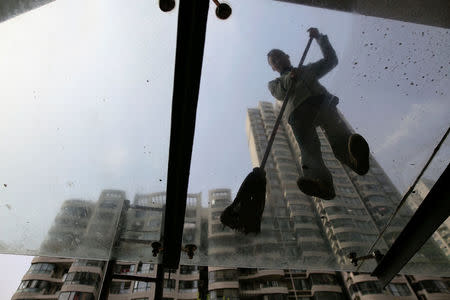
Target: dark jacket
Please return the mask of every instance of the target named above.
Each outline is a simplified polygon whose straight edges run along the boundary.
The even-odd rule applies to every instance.
[[[298,69],[297,78],[295,84],[295,92],[289,97],[286,109],[285,116],[289,117],[294,110],[307,99],[314,96],[324,95],[330,101],[336,97],[332,95],[320,84],[318,80],[330,71],[337,65],[338,61],[335,51],[331,45],[326,35],[320,35],[317,41],[324,57],[317,62],[311,63]],[[273,80],[268,83],[268,87],[271,93],[277,100],[282,102],[293,80],[290,76],[290,72],[284,72],[280,77]]]

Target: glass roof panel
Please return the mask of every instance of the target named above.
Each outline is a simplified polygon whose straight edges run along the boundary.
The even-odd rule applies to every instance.
[[[209,16],[190,179],[189,192],[202,192],[202,206],[207,207],[204,218],[208,221],[202,232],[208,238],[200,249],[198,257],[191,260],[184,258],[181,262],[207,265],[276,268],[355,270],[347,256],[353,251],[359,256],[365,255],[387,222],[403,195],[414,181],[449,126],[450,115],[448,70],[450,62],[450,36],[447,29],[310,7],[277,1],[236,1],[232,3],[233,12],[229,20],[219,20],[211,9]],[[297,66],[308,40],[307,28],[315,27],[328,38],[340,62],[319,81],[329,92],[339,98],[338,110],[351,132],[361,134],[368,142],[370,149],[370,170],[362,177],[345,164],[345,158],[336,159],[348,143],[337,138],[334,155],[332,129],[317,129],[324,163],[332,174],[336,197],[332,200],[309,197],[300,191],[296,182],[305,161],[314,164],[315,160],[301,159],[302,154],[287,116],[280,128],[267,163],[267,197],[259,236],[239,234],[220,224],[220,213],[231,203],[244,180],[254,167],[259,166],[281,104],[268,90],[268,82],[281,76],[268,65],[267,53],[275,47],[287,53],[293,66]],[[442,255],[444,249],[433,243],[426,257],[427,269],[417,264],[409,266],[408,271],[416,274],[448,275],[449,258]],[[404,207],[389,228],[390,237],[385,235],[375,247],[385,253],[392,240],[405,226],[415,209]],[[314,40],[305,60],[306,65],[324,57],[318,43]],[[450,154],[448,147],[441,151],[440,162],[445,167],[449,160]],[[444,169],[430,166],[427,177],[437,178]],[[359,271],[372,271],[376,262],[367,261]],[[317,117],[312,120],[318,124],[326,123]]]
[[[171,105],[176,38],[177,9],[165,14],[152,1],[135,1],[132,5],[125,1],[85,1],[59,0],[0,23],[2,42],[0,52],[0,87],[1,91],[0,132],[0,252],[7,253],[108,259],[115,235],[121,210],[129,204],[133,206],[141,194],[164,190],[166,186]]]
[[[363,256],[384,227],[405,192],[414,181],[449,125],[450,116],[448,75],[450,36],[447,29],[308,7],[276,1],[234,1],[231,18],[219,21],[212,5],[209,15],[183,239],[182,264],[283,269],[356,270],[347,256],[353,252]],[[126,261],[158,261],[152,252],[152,242],[159,241],[164,217],[171,101],[175,51],[177,10],[163,14],[153,2],[141,1],[131,5],[122,1],[79,1],[59,0],[4,22],[0,26],[5,47],[0,50],[0,85],[2,92],[0,159],[0,252],[5,253],[99,259],[115,258]],[[343,124],[365,137],[370,147],[370,170],[362,177],[335,157],[328,130],[317,130],[324,164],[332,174],[336,196],[332,201],[307,196],[298,189],[296,181],[305,163],[288,119],[282,122],[267,164],[267,197],[259,235],[237,233],[220,224],[220,214],[233,200],[244,178],[261,160],[280,107],[268,89],[268,82],[280,76],[268,65],[267,52],[277,47],[288,54],[293,65],[297,65],[308,39],[308,27],[314,27],[327,36],[339,60],[339,64],[319,81],[328,91],[339,98],[338,110]],[[405,269],[411,274],[450,275],[444,247],[430,239],[427,249]],[[405,205],[375,248],[385,252],[417,208]],[[436,180],[449,160],[450,149],[446,143],[423,177]],[[314,40],[304,63],[316,62],[324,56]],[[376,263],[369,261],[359,271],[371,272]],[[191,260],[186,250],[193,243],[197,248]]]

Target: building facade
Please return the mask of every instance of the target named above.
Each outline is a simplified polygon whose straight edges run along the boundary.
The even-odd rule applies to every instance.
[[[450,217],[444,221],[444,223],[433,233],[432,238],[434,241],[441,249],[444,252],[448,259],[450,259]],[[411,209],[416,210],[420,205],[430,191],[434,184],[434,182],[425,178],[423,178],[417,183],[415,193],[410,196],[407,203]]]
[[[371,170],[364,176],[359,176],[336,160],[324,132],[317,128],[325,163],[332,173],[336,191],[336,198],[328,201],[305,195],[298,189],[296,181],[301,171],[301,159],[300,150],[289,125],[283,120],[276,137],[266,166],[267,188],[266,203],[261,225],[261,235],[240,235],[221,224],[219,215],[233,200],[231,189],[215,189],[208,192],[208,207],[201,207],[201,194],[188,194],[182,245],[193,244],[199,247],[197,254],[203,267],[181,265],[178,270],[165,274],[163,299],[231,299],[283,300],[288,299],[315,300],[377,300],[450,299],[450,279],[419,276],[399,275],[383,290],[377,279],[366,273],[333,271],[352,267],[348,254],[364,255],[384,228],[400,200],[401,196],[375,159],[370,157]],[[96,203],[77,199],[65,201],[41,249],[44,254],[65,253],[69,257],[75,253],[91,258],[104,256],[107,249],[123,260],[116,262],[114,273],[156,278],[157,265],[134,259],[147,256],[152,242],[159,241],[164,223],[165,193],[137,194],[131,204],[122,191],[104,190]],[[16,300],[33,299],[96,300],[104,278],[105,265],[102,261],[64,259],[48,257],[36,257],[12,299]],[[258,107],[248,110],[246,124],[252,166],[259,166],[280,107],[268,102],[260,102]],[[154,300],[155,285],[144,281],[114,279],[110,285],[108,300]],[[374,249],[385,252],[409,220],[415,208],[403,206]],[[425,268],[434,260],[448,264],[448,259],[435,238],[427,243],[408,265],[414,268]],[[439,237],[448,243],[448,232],[442,229]],[[372,269],[376,262],[365,262],[366,269]],[[295,265],[308,266],[308,270],[293,269]]]

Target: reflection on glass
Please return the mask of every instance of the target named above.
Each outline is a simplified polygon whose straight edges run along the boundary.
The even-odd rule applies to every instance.
[[[450,117],[448,102],[448,31],[439,28],[346,14],[273,1],[239,1],[234,4],[232,17],[226,21],[209,18],[198,112],[197,125],[182,245],[193,244],[198,247],[192,260],[182,251],[182,265],[221,266],[212,282],[235,282],[231,290],[218,286],[210,296],[237,298],[241,280],[232,281],[232,276],[243,277],[242,288],[247,297],[257,290],[278,288],[288,295],[289,284],[277,280],[245,282],[254,276],[284,277],[284,269],[294,280],[290,287],[303,290],[328,283],[335,284],[335,275],[307,274],[305,270],[354,270],[348,255],[353,252],[363,256],[386,224],[401,198],[401,193],[411,183]],[[169,120],[173,74],[176,33],[176,13],[161,14],[152,3],[143,1],[131,7],[122,1],[94,4],[77,1],[58,1],[0,24],[0,32],[5,45],[0,52],[2,102],[0,140],[0,252],[83,258],[72,265],[51,261],[35,262],[28,274],[58,278],[58,284],[35,278],[25,279],[20,286],[19,291],[52,292],[64,284],[96,286],[104,266],[97,261],[113,258],[137,263],[121,263],[116,272],[126,274],[155,273],[153,266],[162,256],[152,256],[151,243],[160,241],[164,217]],[[230,204],[241,181],[251,168],[259,165],[280,107],[275,99],[266,84],[278,76],[268,65],[267,52],[278,47],[296,64],[308,37],[306,28],[319,27],[320,32],[307,56],[305,67],[315,70],[304,79],[325,94],[324,87],[340,100],[332,114],[335,123],[310,133],[314,140],[302,145],[302,127],[296,122],[312,115],[306,114],[290,120],[288,111],[277,134],[267,165],[267,199],[259,236],[237,234],[220,223],[220,213]],[[410,274],[449,275],[449,224],[444,224],[404,270]],[[337,152],[334,125],[345,127],[345,139],[338,138],[338,147],[346,147],[349,135],[359,131],[370,144],[369,170],[363,177]],[[414,212],[424,187],[418,186],[419,190],[400,211],[375,248],[385,253]],[[318,169],[334,189],[335,197],[310,197],[297,186],[298,177]],[[349,276],[353,292],[359,295],[383,293],[376,284],[357,281],[355,275]],[[147,291],[152,288],[146,283],[137,281],[132,283],[115,282],[112,291],[122,293]],[[192,292],[199,287],[185,278],[183,283],[167,282],[166,289]],[[429,292],[444,290],[440,283],[413,278],[420,289]],[[60,299],[93,298],[88,292],[60,292]],[[402,282],[388,287],[387,292],[395,296],[409,294]],[[287,56],[270,57],[272,68],[286,74],[277,63]],[[317,295],[339,299],[339,294],[321,290]],[[196,271],[186,267],[179,273],[183,276],[196,275]],[[361,271],[371,271],[375,262],[367,262]],[[228,271],[240,267],[260,268],[249,271]],[[313,149],[313,159],[307,158],[309,149]],[[83,268],[99,268],[95,273]]]
[[[235,4],[230,22],[218,23],[209,19],[198,111],[196,134],[189,187],[191,191],[208,191],[207,238],[192,261],[182,256],[182,262],[187,263],[235,267],[243,266],[250,267],[338,270],[354,269],[348,254],[365,255],[387,223],[402,197],[402,193],[413,181],[446,128],[450,114],[448,103],[449,84],[447,74],[449,33],[445,29],[321,10],[298,5],[269,1],[264,3],[247,2]],[[280,109],[280,105],[292,80],[297,78],[296,95],[290,97],[284,119],[278,131],[266,166],[267,190],[266,204],[261,224],[261,234],[257,236],[237,234],[220,223],[220,212],[231,203],[241,183],[252,167],[259,166]],[[421,251],[422,259],[411,264],[407,272],[440,275],[448,274],[450,262],[438,245],[432,243]],[[415,210],[404,206],[376,246],[384,254],[409,220]],[[352,164],[352,149],[348,149],[350,135],[359,132],[371,147],[363,151],[368,163],[363,170]],[[298,186],[298,178],[313,177],[326,184],[322,195]],[[318,27],[304,66],[297,71],[291,67],[297,64],[309,37],[309,27]],[[337,108],[325,117],[320,102]],[[312,101],[305,112],[291,115],[308,100]],[[366,261],[361,271],[372,271],[376,261]],[[401,288],[392,287],[392,294],[401,293]]]
[[[3,94],[0,102],[4,108],[0,113],[0,166],[0,252],[7,253],[100,259],[109,259],[126,193],[132,197],[136,194],[164,190],[166,181],[173,71],[175,54],[177,10],[163,14],[156,3],[142,1],[130,6],[124,1],[69,1],[55,1],[0,23],[0,32],[3,46],[0,50],[0,86]],[[120,191],[119,199],[102,194],[102,190]],[[159,239],[159,235],[141,232],[145,239]],[[136,239],[137,233],[130,233],[129,239]]]
[[[124,192],[115,190],[103,190],[97,203],[75,199],[65,201],[56,217],[53,225],[50,229],[47,236],[41,246],[41,253],[50,256],[83,257],[97,259],[108,257],[115,238],[118,224],[126,200]]]

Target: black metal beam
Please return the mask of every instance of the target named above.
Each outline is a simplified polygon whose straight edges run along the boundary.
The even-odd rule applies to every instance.
[[[101,300],[107,300],[109,295],[109,292],[114,274],[115,261],[113,260],[109,260],[106,265],[106,269],[103,280],[102,285],[98,299]]]
[[[449,164],[423,201],[411,219],[399,235],[381,261],[371,275],[378,277],[383,286],[387,285],[392,279],[416,253],[437,229],[447,218],[450,214],[450,189],[449,185],[450,179],[450,164]]]
[[[199,90],[203,56],[209,0],[179,0],[177,44],[175,63],[174,85],[172,105],[171,130],[167,183],[166,205],[163,238],[163,267],[170,269],[177,269],[179,264],[185,213],[187,192],[193,143]]]
[[[163,291],[164,275],[164,268],[160,263],[157,267],[157,273],[155,291],[155,299],[157,300],[161,300],[163,295]]]

